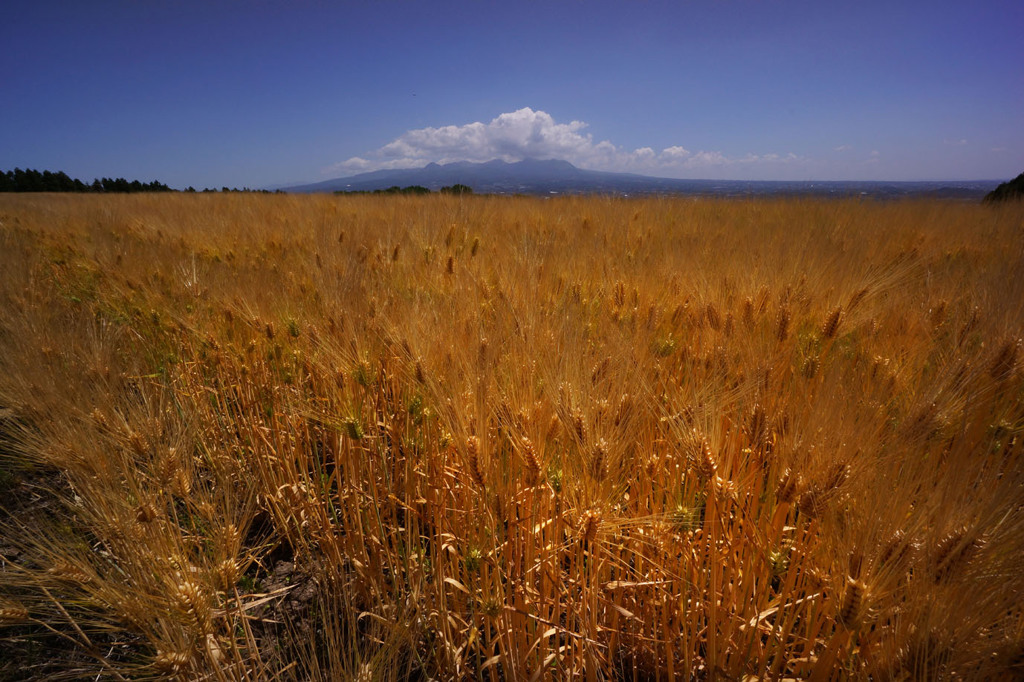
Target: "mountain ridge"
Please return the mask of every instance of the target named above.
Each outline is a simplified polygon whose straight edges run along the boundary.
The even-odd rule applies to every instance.
[[[379,170],[313,183],[281,187],[284,191],[298,193],[345,192],[365,192],[417,185],[436,191],[445,186],[460,184],[470,186],[476,193],[546,195],[562,194],[657,195],[744,196],[777,195],[869,196],[878,197],[924,196],[969,199],[980,199],[997,185],[998,181],[893,182],[881,181],[763,181],[689,180],[581,169],[566,160],[556,159],[526,159],[512,163],[496,159],[484,162],[459,161],[443,164],[431,162],[420,168]]]

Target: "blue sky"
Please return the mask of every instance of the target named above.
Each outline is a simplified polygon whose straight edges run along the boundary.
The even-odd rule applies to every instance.
[[[691,178],[782,179],[1008,179],[1024,170],[1024,6],[1020,0],[841,2],[764,0],[455,2],[193,1],[56,2],[41,0],[6,7],[0,28],[0,166],[60,170],[87,181],[102,176],[164,181],[174,187],[262,187],[327,179],[366,170],[466,159],[565,158],[581,167]]]

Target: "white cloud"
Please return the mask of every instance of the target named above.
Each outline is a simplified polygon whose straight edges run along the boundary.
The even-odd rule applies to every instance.
[[[710,169],[720,169],[726,166],[757,164],[786,164],[802,159],[791,153],[783,157],[778,154],[754,155],[732,158],[718,151],[691,151],[679,145],[668,146],[659,152],[647,145],[629,152],[607,140],[595,141],[589,133],[583,132],[588,124],[577,120],[558,124],[549,113],[527,107],[513,112],[503,113],[487,123],[480,122],[410,130],[386,145],[364,155],[350,158],[324,170],[325,174],[355,174],[374,170],[421,167],[431,162],[444,164],[455,161],[485,161],[496,159],[512,162],[526,158],[547,159],[563,159],[583,168],[599,170],[628,171],[682,176]]]
[[[582,122],[558,123],[546,112],[525,108],[512,112],[502,114],[488,123],[475,122],[459,126],[451,125],[410,130],[391,142],[363,157],[353,157],[326,169],[325,173],[345,172],[358,173],[370,170],[419,167],[431,162],[444,163],[455,161],[484,161],[499,159],[511,162],[527,158],[554,158],[577,159],[589,156],[605,156],[610,152],[605,143],[595,144],[590,136],[580,132],[587,125]]]
[[[662,156],[668,159],[682,159],[690,156],[690,152],[681,146],[674,146],[666,148],[662,152]]]
[[[698,151],[687,161],[688,165],[706,166],[721,165],[727,164],[729,161],[721,152],[715,151]]]
[[[841,152],[843,152],[848,151],[852,149],[852,146],[848,144],[844,144],[834,148],[834,151]]]

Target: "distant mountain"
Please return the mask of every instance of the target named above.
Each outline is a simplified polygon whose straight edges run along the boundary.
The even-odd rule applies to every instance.
[[[993,202],[1020,199],[1024,198],[1024,172],[1012,180],[1000,184],[992,191],[985,196],[985,202]]]
[[[654,177],[634,174],[583,170],[566,161],[528,159],[511,163],[495,160],[482,163],[456,162],[441,165],[434,163],[415,169],[381,170],[310,184],[286,187],[285,191],[300,193],[370,191],[417,185],[436,191],[443,187],[458,184],[469,185],[476,193],[545,195],[560,194],[592,194],[635,195],[668,194],[726,196],[801,195],[894,197],[917,196],[980,199],[997,185],[997,181],[903,182],[846,182],[687,180]]]
[[[604,176],[620,177],[618,175],[580,170],[567,161],[528,159],[513,163],[496,160],[480,163],[462,161],[440,165],[432,162],[421,168],[375,171],[313,184],[284,188],[292,192],[372,191],[397,186],[421,185],[435,191],[443,187],[458,184],[469,185],[476,193],[523,193],[534,194],[564,191],[593,192],[612,185]]]

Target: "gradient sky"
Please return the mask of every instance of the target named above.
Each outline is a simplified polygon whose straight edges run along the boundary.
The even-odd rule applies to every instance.
[[[326,179],[377,168],[418,166],[434,161],[563,157],[582,167],[692,178],[781,179],[1009,179],[1024,170],[1024,4],[1021,0],[836,2],[767,0],[452,2],[205,1],[35,2],[7,5],[0,23],[0,167],[60,170],[87,181],[101,176],[164,181],[174,187],[263,187]]]

